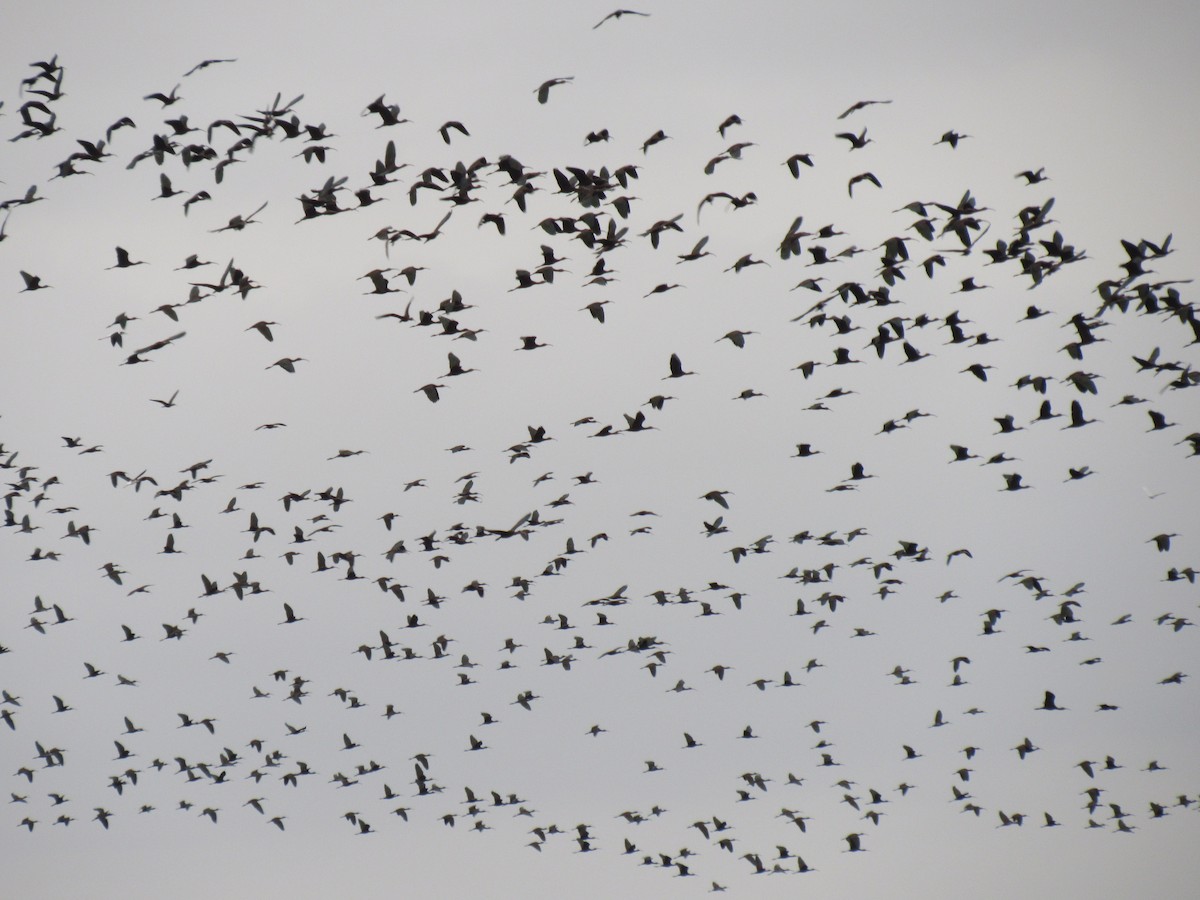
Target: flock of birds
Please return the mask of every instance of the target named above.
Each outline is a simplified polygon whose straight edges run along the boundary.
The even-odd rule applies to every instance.
[[[109,270],[171,269],[176,296],[164,300],[127,281],[127,306],[99,333],[116,365],[169,371],[180,344],[209,340],[214,359],[225,353],[212,323],[271,347],[288,345],[286,304],[270,320],[250,310],[272,290],[254,278],[254,259],[218,254],[248,230],[318,228],[344,214],[379,253],[378,267],[346,274],[347,291],[396,308],[359,305],[349,314],[406,342],[444,340],[446,369],[415,376],[396,364],[398,405],[430,402],[450,435],[471,429],[455,412],[500,371],[481,362],[488,344],[536,361],[557,339],[479,313],[535,291],[570,299],[598,340],[645,304],[674,302],[703,281],[738,291],[757,268],[795,273],[751,324],[719,335],[699,313],[658,355],[657,371],[623,413],[557,361],[545,364],[545,385],[594,408],[575,419],[517,426],[509,447],[472,447],[484,428],[447,450],[472,470],[441,483],[408,459],[409,474],[361,493],[334,482],[385,447],[335,448],[311,463],[314,484],[283,484],[265,474],[230,491],[221,452],[164,469],[130,457],[105,463],[122,427],[85,436],[46,415],[56,446],[16,439],[0,419],[6,602],[0,622],[0,753],[11,799],[1,824],[39,838],[60,828],[206,827],[240,817],[286,833],[307,811],[290,797],[338,793],[346,829],[364,835],[430,826],[498,834],[535,854],[600,852],[720,890],[743,875],[835,869],[834,848],[855,854],[894,839],[915,794],[939,795],[960,819],[988,827],[1086,828],[1126,834],[1187,822],[1200,808],[1196,785],[1172,780],[1172,760],[1124,760],[1096,745],[1050,778],[1068,787],[1040,808],[1014,807],[988,773],[1007,759],[1030,769],[1072,739],[1045,723],[1124,717],[1086,641],[1145,625],[1162,647],[1195,646],[1187,612],[1110,609],[1087,581],[1023,568],[980,571],[987,595],[952,584],[927,597],[921,585],[984,567],[979,547],[938,546],[857,523],[798,521],[792,534],[756,531],[742,472],[734,485],[695,484],[680,470],[646,473],[696,513],[682,524],[651,508],[613,512],[615,458],[641,453],[629,442],[670,440],[674,408],[699,404],[712,424],[747,404],[781,404],[761,419],[755,450],[788,461],[807,491],[837,505],[870,490],[898,440],[939,423],[996,423],[990,447],[905,445],[915,464],[1004,495],[1034,489],[1084,492],[1105,477],[1077,440],[1053,483],[1029,479],[1031,433],[1080,431],[1158,460],[1200,456],[1195,406],[1174,398],[1200,383],[1189,349],[1200,343],[1200,319],[1183,282],[1156,274],[1175,250],[1171,239],[1129,238],[1093,297],[1054,292],[1064,273],[1101,254],[1074,247],[1055,221],[1044,168],[1015,174],[1030,201],[1005,216],[972,195],[900,202],[892,236],[856,236],[797,217],[777,223],[777,243],[734,249],[759,195],[719,182],[745,158],[766,153],[737,114],[713,124],[714,150],[697,153],[696,170],[715,186],[681,211],[656,211],[654,158],[665,130],[628,147],[600,128],[582,139],[588,159],[611,148],[631,161],[609,167],[490,154],[425,166],[401,161],[410,124],[386,94],[338,119],[338,129],[378,130],[378,156],[364,172],[323,175],[287,215],[277,197],[245,196],[252,167],[332,167],[338,138],[296,99],[192,122],[187,90],[235,59],[204,59],[169,91],[148,93],[99,136],[72,132],[63,89],[68,60],[32,63],[6,113],[9,142],[44,142],[47,179],[0,202],[8,304],[60,303],[59,273],[21,264],[23,221],[53,214],[78,180],[125,178],[138,198],[173,207],[196,252],[181,260],[141,259],[114,219]],[[878,681],[921,712],[889,746],[909,775],[894,785],[861,764],[840,723],[856,695],[838,693],[858,641],[883,642],[921,615],[959,648],[937,670],[871,656]],[[540,742],[554,739],[599,769],[631,758],[642,802],[612,790],[607,819],[571,818],[572,787],[545,788],[526,775],[471,782],[466,760],[524,747],[534,771],[562,765]],[[862,100],[832,119],[827,151],[777,154],[778,192],[817,178],[830,157],[869,160],[844,183],[848,204],[887,189],[886,159],[868,119],[892,100]],[[866,387],[938,365],[972,401],[933,395],[871,427],[835,480],[810,480],[857,413],[853,400]],[[500,254],[519,233],[540,232],[537,254],[507,262],[513,282],[422,303],[431,245],[469,238]],[[972,721],[988,712],[975,686],[1045,656],[1075,671],[1015,701],[1012,743],[974,745]],[[705,393],[705,376],[723,366],[736,372],[770,333],[786,333],[803,354],[778,375],[801,402],[746,388],[733,396]],[[1135,552],[1163,560],[1161,580],[1145,592],[1182,610],[1195,602],[1194,534],[1141,534]],[[681,711],[622,729],[620,715],[577,729],[587,678],[634,706]],[[137,401],[159,416],[182,416],[206,384],[201,377]],[[184,647],[191,648],[170,708],[137,699]],[[301,380],[318,359],[269,350],[258,378]],[[89,575],[72,591],[11,591],[58,565]],[[714,635],[724,628],[767,642],[730,664]],[[661,800],[674,770],[704,784],[688,808]],[[1194,692],[1189,671],[1146,671],[1153,690]],[[448,121],[436,128],[449,154],[473,140],[467,123]],[[574,79],[556,76],[533,90],[537,104],[559,104]],[[244,545],[218,569],[199,562],[208,542]],[[59,635],[88,630],[90,657],[65,657]],[[971,136],[948,130],[926,152],[957,153]],[[647,582],[645,571],[698,571],[686,585]],[[587,459],[588,472],[542,471],[542,460]],[[485,487],[522,496],[515,510],[485,501]],[[1157,346],[1125,352],[1128,334],[1154,333]],[[654,265],[669,274],[636,282],[621,270]],[[255,428],[285,442],[289,422],[269,420]],[[714,723],[743,713],[749,723],[723,735]],[[53,659],[52,676],[32,680],[33,659]],[[801,423],[782,443],[771,415]],[[348,615],[358,636],[333,644]],[[1027,351],[1063,334],[1061,350]],[[643,12],[615,10],[598,26]],[[151,564],[170,581],[143,582]],[[422,693],[448,708],[423,708]]]

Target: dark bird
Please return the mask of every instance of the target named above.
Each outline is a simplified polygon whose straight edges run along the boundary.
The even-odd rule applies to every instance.
[[[873,142],[871,138],[866,137],[867,130],[865,127],[858,135],[850,132],[837,133],[835,137],[845,140],[849,142],[851,151],[864,148],[868,143]]]
[[[1153,543],[1159,553],[1169,552],[1171,548],[1171,539],[1180,536],[1176,533],[1161,533],[1148,540],[1147,543]]]
[[[544,104],[548,102],[550,89],[559,85],[567,84],[573,81],[573,75],[568,77],[556,78],[550,79],[544,82],[534,91],[540,104]]]
[[[52,286],[42,283],[40,276],[32,275],[24,271],[19,272],[26,286],[20,292],[34,291],[49,288]]]
[[[693,372],[684,370],[681,360],[677,354],[672,354],[669,360],[669,364],[670,374],[666,377],[673,379],[696,374]]]
[[[461,122],[452,120],[444,123],[438,130],[444,142],[448,145],[451,144],[450,131],[455,130],[465,136],[470,136],[469,132]]]
[[[1071,406],[1071,411],[1070,415],[1071,421],[1067,428],[1079,428],[1097,421],[1093,419],[1088,419],[1085,417],[1081,403],[1077,400],[1073,400]]]
[[[255,330],[267,340],[273,342],[274,338],[270,326],[279,324],[272,321],[259,321],[248,327],[245,331]]]
[[[1031,486],[1022,483],[1022,476],[1018,473],[1012,473],[1003,475],[1007,486],[1001,490],[1007,491],[1017,491],[1031,488]]]
[[[669,137],[664,131],[660,129],[643,142],[642,147],[643,154],[645,154],[650,147],[669,138]]]
[[[799,179],[801,170],[799,166],[815,167],[810,153],[796,153],[789,157],[784,163],[788,168],[793,177]]]
[[[128,251],[123,248],[118,246],[115,251],[117,260],[116,265],[107,268],[128,268],[133,266],[146,264],[145,261],[135,261],[131,260]]]
[[[853,198],[853,187],[857,184],[867,181],[873,184],[878,188],[882,188],[882,185],[878,178],[871,172],[865,172],[852,177],[848,183],[848,195]]]
[[[160,92],[153,93],[144,97],[143,100],[157,100],[161,103],[163,108],[172,105],[182,99],[177,93],[180,86],[178,83],[167,95]]]
[[[1152,423],[1151,428],[1147,431],[1159,431],[1176,425],[1177,423],[1168,422],[1165,416],[1160,412],[1152,410],[1147,411]]]
[[[961,134],[952,130],[948,130],[941,137],[934,145],[943,144],[948,144],[953,149],[957,149],[959,142],[970,137],[970,135]]]
[[[651,14],[627,9],[617,9],[604,17],[591,28],[595,30],[609,20],[618,20],[626,16],[636,16],[647,17]]]
[[[417,389],[413,393],[424,393],[429,401],[435,403],[440,400],[439,389],[446,387],[441,384],[430,383]]]
[[[194,66],[185,73],[183,77],[187,77],[195,73],[203,70],[215,64],[228,63],[236,62],[236,59],[206,59]]]
[[[230,219],[226,225],[216,229],[211,230],[210,233],[218,233],[231,230],[236,231],[244,230],[248,225],[257,223],[258,219],[254,218],[269,204],[265,202],[248,216],[236,215]]]
[[[1067,709],[1066,708],[1056,705],[1056,698],[1054,693],[1050,691],[1045,691],[1043,703],[1039,710],[1060,711]]]
[[[844,119],[853,113],[871,105],[884,104],[890,104],[892,100],[862,100],[855,103],[838,116],[839,120]]]

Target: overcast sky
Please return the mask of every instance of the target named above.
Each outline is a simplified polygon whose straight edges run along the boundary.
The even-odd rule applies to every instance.
[[[1196,492],[1194,275],[1200,216],[1187,188],[1199,131],[1195,10],[1091,3],[964,5],[650,3],[612,19],[608,5],[518,2],[297,8],[262,1],[200,6],[28,4],[5,14],[1,37],[0,445],[9,520],[0,533],[0,775],[7,780],[0,846],[13,896],[298,896],[414,890],[430,896],[695,896],[722,885],[730,896],[972,896],[1192,895],[1197,835]],[[336,195],[308,218],[301,200]]]

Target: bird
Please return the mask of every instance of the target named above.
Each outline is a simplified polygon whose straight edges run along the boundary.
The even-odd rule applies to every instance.
[[[670,138],[663,130],[659,129],[642,143],[642,151],[644,155],[650,147]]]
[[[116,268],[127,268],[139,265],[146,265],[145,261],[137,261],[131,260],[128,251],[119,246],[115,248],[117,261],[114,266],[109,267],[109,269]]]
[[[1161,412],[1154,410],[1147,411],[1152,423],[1151,428],[1147,431],[1159,431],[1173,426],[1177,423],[1168,422],[1165,417]]]
[[[669,368],[670,374],[666,377],[674,379],[696,374],[693,372],[683,370],[683,365],[678,355],[673,353],[669,360]]]
[[[872,183],[878,188],[882,188],[882,185],[878,178],[872,172],[864,172],[854,176],[848,181],[848,195],[853,198],[853,187],[865,181]]]
[[[835,137],[845,140],[850,144],[850,150],[852,151],[864,148],[869,143],[873,142],[873,139],[866,137],[867,129],[863,128],[857,135],[852,132],[844,132],[836,134]]]
[[[872,105],[885,104],[890,104],[892,100],[861,100],[853,104],[838,116],[838,119],[844,119],[853,113]]]
[[[934,145],[947,144],[953,149],[957,149],[959,142],[970,137],[970,135],[961,134],[953,130],[947,130]]]
[[[268,341],[273,342],[274,338],[270,326],[279,324],[275,321],[258,321],[244,330],[249,331],[253,330],[257,332]]]
[[[44,284],[39,276],[33,275],[24,271],[19,272],[26,286],[20,292],[30,292],[50,288],[52,285]]]
[[[414,393],[424,393],[428,400],[436,404],[440,399],[439,389],[444,388],[446,385],[431,383],[415,390]]]
[[[632,16],[649,17],[649,13],[640,12],[628,9],[618,9],[609,13],[598,22],[592,26],[592,30],[598,29],[602,25],[611,20],[619,20],[626,16]]]
[[[438,130],[444,142],[448,145],[451,144],[450,131],[455,130],[465,136],[470,136],[469,132],[461,122],[452,120],[444,123]]]
[[[1171,548],[1171,542],[1172,538],[1180,537],[1178,533],[1159,533],[1145,542],[1148,543],[1153,543],[1159,553],[1169,552]]]
[[[718,343],[722,340],[727,340],[736,347],[740,349],[745,348],[745,337],[757,333],[752,331],[747,331],[733,330],[720,338],[715,342]]]
[[[574,80],[572,75],[565,77],[553,78],[543,82],[534,92],[537,96],[537,99],[540,104],[544,104],[548,102],[550,89],[556,86],[570,83]]]
[[[255,218],[269,203],[264,202],[253,212],[246,216],[236,215],[230,219],[226,225],[216,229],[212,229],[210,233],[218,233],[228,231],[243,231],[248,225],[257,223],[259,221]]]
[[[225,58],[220,59],[206,59],[195,65],[185,72],[183,77],[187,77],[217,64],[237,62],[237,59]]]
[[[784,163],[788,168],[794,178],[799,179],[801,171],[801,165],[811,168],[815,166],[810,153],[797,153],[790,156]]]
[[[1050,691],[1045,691],[1042,707],[1037,707],[1042,710],[1061,711],[1066,708],[1056,705],[1056,698],[1054,693]]]
[[[164,94],[161,92],[156,92],[143,97],[144,100],[158,100],[163,108],[170,106],[183,99],[177,94],[181,85],[177,84],[171,90],[169,94]]]
[[[1081,404],[1078,400],[1073,400],[1071,404],[1071,411],[1070,415],[1071,421],[1067,428],[1079,428],[1098,421],[1086,418]]]

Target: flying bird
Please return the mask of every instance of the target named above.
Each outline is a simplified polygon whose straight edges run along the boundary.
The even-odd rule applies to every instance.
[[[609,20],[618,20],[626,16],[636,16],[647,17],[651,14],[627,9],[618,9],[605,16],[591,28],[595,30]]]
[[[540,104],[544,104],[548,102],[550,89],[556,86],[570,83],[574,80],[572,75],[567,77],[555,78],[550,79],[544,82],[534,91]]]

